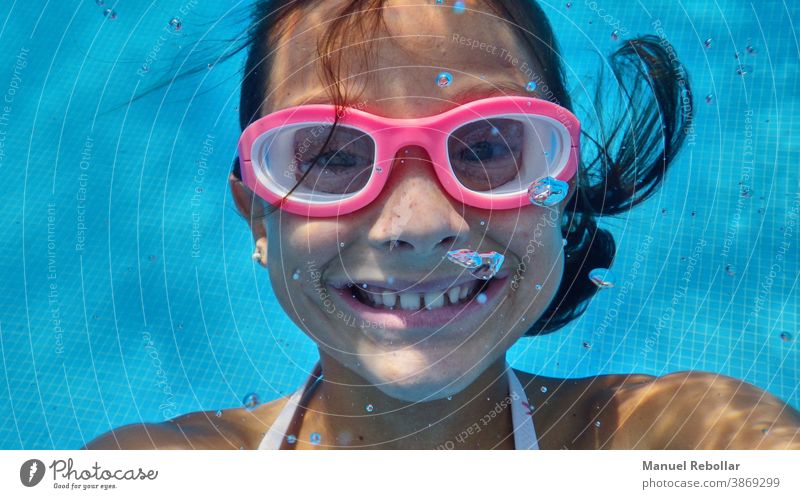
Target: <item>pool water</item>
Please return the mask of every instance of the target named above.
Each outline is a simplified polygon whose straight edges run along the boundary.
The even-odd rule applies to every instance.
[[[104,431],[127,423],[160,420],[191,411],[239,406],[254,392],[262,402],[288,394],[299,385],[317,358],[316,348],[286,316],[274,298],[266,272],[251,263],[252,241],[228,194],[227,177],[238,140],[238,82],[243,54],[221,64],[215,58],[242,29],[247,6],[189,0],[171,3],[128,0],[124,2],[4,2],[0,6],[0,168],[4,233],[0,259],[0,449],[75,449]],[[577,377],[603,373],[641,372],[656,375],[688,369],[718,372],[751,382],[798,407],[798,245],[800,136],[797,130],[799,48],[794,27],[800,6],[783,2],[718,1],[646,2],[580,0],[546,7],[561,43],[578,116],[590,116],[590,88],[602,54],[609,53],[625,36],[662,31],[690,70],[696,113],[687,145],[655,198],[626,215],[601,222],[616,235],[619,251],[612,270],[616,286],[599,291],[585,315],[553,335],[518,341],[507,357],[514,367],[551,376]],[[130,98],[196,65],[201,71],[129,104]]]

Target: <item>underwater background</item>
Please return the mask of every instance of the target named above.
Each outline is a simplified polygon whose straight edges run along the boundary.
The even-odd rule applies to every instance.
[[[238,141],[239,82],[244,53],[220,63],[217,57],[241,41],[251,1],[68,1],[0,2],[0,215],[4,226],[0,262],[0,449],[72,449],[112,428],[133,422],[158,421],[191,411],[241,406],[250,393],[265,401],[289,394],[303,381],[317,358],[316,348],[287,317],[274,298],[266,271],[251,263],[252,237],[232,204],[227,179]],[[541,2],[559,38],[579,119],[591,117],[591,94],[602,59],[627,37],[651,33],[668,40],[687,67],[694,92],[694,118],[686,145],[654,198],[623,216],[601,219],[601,226],[613,230],[618,244],[613,287],[600,290],[584,315],[553,335],[521,339],[507,355],[515,368],[560,377],[636,372],[658,375],[689,369],[717,372],[749,381],[799,408],[798,381],[798,216],[800,212],[800,100],[797,2],[721,0],[642,1],[582,0],[570,2]],[[199,71],[179,80],[174,77],[193,68]],[[164,87],[131,101],[164,81]]]

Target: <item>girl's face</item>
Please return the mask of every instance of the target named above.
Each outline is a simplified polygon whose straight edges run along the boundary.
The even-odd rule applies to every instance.
[[[437,180],[427,152],[422,147],[410,147],[397,153],[391,177],[381,195],[368,207],[341,217],[310,219],[278,211],[267,217],[268,267],[276,296],[287,313],[329,356],[388,395],[406,401],[446,397],[464,389],[503,354],[541,316],[559,288],[564,264],[560,223],[564,202],[549,209],[532,205],[516,210],[484,210],[467,206],[449,196]],[[388,1],[384,16],[389,32],[378,32],[370,44],[373,56],[365,63],[360,42],[342,47],[343,77],[351,105],[389,118],[413,118],[437,114],[468,101],[503,94],[535,96],[524,88],[541,73],[510,25],[491,13],[455,12],[452,7],[406,1]],[[296,105],[331,101],[321,77],[316,52],[317,42],[341,2],[328,2],[300,14],[299,21],[277,44],[264,114]],[[406,321],[395,312],[366,304],[351,297],[351,290],[337,291],[344,283],[369,283],[366,293],[379,288],[409,292],[406,301],[420,301],[419,288],[436,289],[431,298],[460,283],[461,290],[483,283],[444,257],[447,251],[463,248],[499,252],[506,257],[499,276],[489,281],[484,304],[473,298],[468,306],[450,305],[413,313],[414,319]],[[451,86],[440,89],[435,77],[444,70],[454,75]]]

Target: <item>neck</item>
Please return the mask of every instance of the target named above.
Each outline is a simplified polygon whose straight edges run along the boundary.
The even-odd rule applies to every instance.
[[[308,402],[300,431],[300,440],[308,441],[308,435],[316,431],[323,436],[322,447],[333,448],[351,447],[373,449],[514,449],[512,407],[508,404],[509,388],[505,356],[501,357],[482,373],[467,388],[447,399],[413,403],[390,397],[330,356],[320,351],[320,359],[324,380],[319,384]]]

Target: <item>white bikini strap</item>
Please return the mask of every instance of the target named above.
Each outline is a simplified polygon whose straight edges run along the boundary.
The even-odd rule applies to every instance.
[[[299,403],[303,395],[309,387],[316,379],[314,373],[318,372],[319,364],[316,364],[311,374],[304,385],[297,389],[287,402],[273,423],[265,436],[259,445],[258,450],[279,450],[285,436],[290,425]]]
[[[520,382],[513,369],[507,363],[506,367],[508,373],[510,394],[512,401],[512,420],[514,431],[515,450],[539,450],[538,442],[532,418],[533,406],[529,404],[527,396]]]

